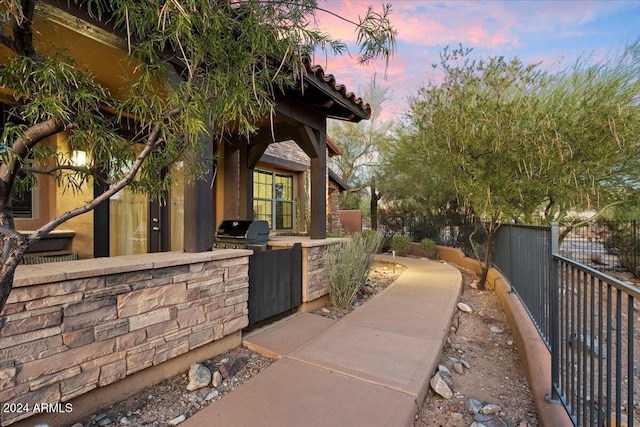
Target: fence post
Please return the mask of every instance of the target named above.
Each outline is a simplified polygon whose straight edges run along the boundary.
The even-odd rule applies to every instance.
[[[560,377],[559,366],[560,361],[559,352],[560,348],[559,325],[559,303],[558,298],[559,294],[558,271],[558,266],[554,259],[554,255],[559,255],[559,224],[556,222],[551,222],[550,235],[551,241],[549,257],[549,302],[549,342],[551,354],[551,393],[545,397],[549,403],[560,403],[560,397],[557,391]]]
[[[635,218],[632,222],[632,239],[633,257],[632,268],[634,269],[632,272],[636,277],[640,275],[638,271],[640,268],[640,243],[638,242],[639,238],[637,225],[637,221]]]

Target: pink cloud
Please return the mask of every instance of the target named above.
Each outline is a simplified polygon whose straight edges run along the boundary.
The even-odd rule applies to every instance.
[[[562,58],[573,59],[577,51],[567,47],[576,40],[593,36],[585,25],[608,15],[634,7],[634,2],[621,1],[611,2],[594,0],[577,2],[559,1],[484,1],[390,0],[329,0],[319,5],[337,14],[344,19],[322,12],[318,13],[318,27],[349,44],[351,56],[333,57],[316,56],[315,60],[350,90],[358,94],[358,88],[364,88],[376,74],[379,84],[390,87],[392,91],[392,99],[383,105],[389,115],[398,117],[406,112],[408,97],[414,96],[430,81],[438,82],[442,78],[437,70],[432,69],[431,64],[439,62],[439,54],[445,46],[456,47],[459,43],[474,50],[474,56],[489,56],[496,55],[517,56],[528,62],[541,62],[544,68],[563,66]],[[384,61],[376,61],[363,68],[357,64],[358,51],[355,45],[356,34],[354,25],[344,20],[355,21],[365,13],[369,4],[379,11],[381,4],[388,1],[393,4],[392,21],[398,31],[397,42],[398,51],[386,71],[386,80],[384,80],[385,66]]]

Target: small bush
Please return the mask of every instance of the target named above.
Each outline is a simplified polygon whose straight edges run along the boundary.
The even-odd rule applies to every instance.
[[[398,256],[406,256],[409,252],[412,241],[411,237],[407,236],[394,236],[392,240],[391,247],[392,251],[395,251]]]
[[[431,258],[432,259],[436,258],[437,253],[437,249],[436,244],[432,239],[427,238],[420,240],[420,248],[427,258]]]
[[[365,282],[374,262],[374,254],[381,248],[382,238],[379,232],[372,233],[357,233],[348,241],[338,244],[327,249],[323,258],[325,270],[330,284],[329,294],[330,302],[337,307],[346,308],[350,307],[359,289]]]

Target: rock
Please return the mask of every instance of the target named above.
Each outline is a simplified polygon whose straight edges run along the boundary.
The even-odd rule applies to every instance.
[[[502,333],[505,331],[501,328],[496,326],[493,326],[489,329],[494,333]]]
[[[471,313],[473,312],[472,308],[468,305],[464,303],[461,302],[457,304],[457,306],[459,310],[467,313]]]
[[[119,423],[121,425],[129,425],[130,423],[129,419],[125,416],[124,416],[120,418]]]
[[[106,417],[102,419],[97,424],[101,427],[105,427],[113,423],[111,419],[107,417]]]
[[[234,376],[246,365],[247,361],[243,358],[239,358],[232,362],[228,362],[222,365],[219,370],[223,378],[226,379],[232,378]]]
[[[474,420],[482,426],[489,427],[509,427],[506,423],[496,415],[486,415],[478,414],[474,416]]]
[[[211,383],[212,377],[211,371],[205,366],[199,363],[194,363],[191,367],[188,374],[189,382],[186,388],[189,391],[193,391],[203,387],[207,386]]]
[[[375,294],[375,289],[370,285],[367,284],[362,287],[362,293],[366,295],[371,295]]]
[[[596,357],[601,357],[602,359],[606,359],[606,352],[603,347],[603,353],[601,356],[599,353],[599,347],[600,345],[598,339],[589,335],[584,336],[583,334],[574,333],[570,336],[569,343],[570,346],[576,346],[577,349],[582,350],[583,346],[587,348],[585,349]]]
[[[479,280],[475,280],[470,283],[470,287],[474,289],[478,289],[479,287]]]
[[[444,365],[439,365],[438,368],[438,372],[439,372],[446,375],[451,376],[451,373],[449,369]]]
[[[430,384],[432,388],[437,394],[446,399],[451,399],[453,396],[453,392],[450,387],[445,380],[440,372],[438,372],[430,379]]]
[[[501,407],[497,405],[493,404],[488,404],[484,406],[483,406],[481,410],[479,411],[484,415],[493,415],[498,413],[501,411]]]
[[[454,368],[455,372],[461,375],[465,374],[464,373],[463,364],[459,361],[455,362],[454,363]]]
[[[176,426],[178,425],[186,420],[186,416],[185,415],[181,415],[177,417],[169,421],[168,420],[168,425],[171,426]]]
[[[224,364],[229,362],[229,358],[227,357],[224,358],[220,360],[220,361],[216,363],[216,366],[220,366]]]
[[[215,390],[214,390],[208,394],[205,398],[205,401],[210,401],[218,397],[219,395],[219,391]]]
[[[462,364],[463,364],[465,368],[469,369],[471,368],[471,364],[467,361],[463,359],[459,359]]]
[[[223,378],[220,372],[219,371],[215,371],[212,376],[212,380],[211,383],[212,387],[217,388],[222,384]]]
[[[472,413],[477,414],[479,413],[483,406],[483,404],[479,401],[475,399],[472,398],[467,401],[467,407]]]
[[[330,313],[330,310],[328,308],[324,307],[320,310],[324,313]]]

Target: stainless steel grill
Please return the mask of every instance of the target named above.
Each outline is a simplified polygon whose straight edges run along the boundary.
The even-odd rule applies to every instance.
[[[248,220],[225,220],[221,222],[214,235],[213,248],[266,250],[270,230],[267,221],[261,220],[254,221]]]

